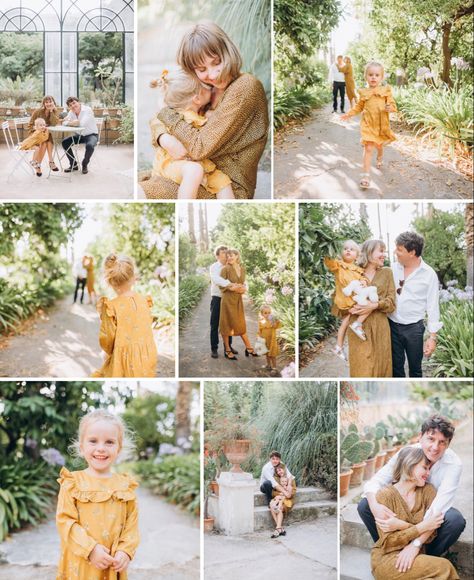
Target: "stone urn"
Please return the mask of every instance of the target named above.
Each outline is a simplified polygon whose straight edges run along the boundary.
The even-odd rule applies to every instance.
[[[227,459],[232,465],[230,472],[237,473],[244,473],[239,464],[244,462],[250,451],[251,441],[247,439],[243,439],[229,440],[223,442],[223,452]]]

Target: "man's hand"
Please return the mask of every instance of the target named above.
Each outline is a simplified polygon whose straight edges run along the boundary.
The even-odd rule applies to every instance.
[[[100,544],[96,544],[96,545],[89,555],[89,559],[93,566],[101,570],[105,570],[115,564],[115,560],[110,554],[110,550],[104,546]]]
[[[365,306],[355,305],[348,311],[352,314],[358,315],[365,314],[370,314],[370,313],[378,308],[379,304],[378,302],[372,302],[368,301],[370,302]]]
[[[159,144],[173,159],[178,160],[186,158],[188,155],[187,151],[183,144],[175,137],[169,134],[165,133],[159,137]]]
[[[382,531],[386,533],[402,529],[404,522],[396,517],[389,517],[385,519],[375,518],[375,521]]]
[[[376,520],[387,520],[390,518],[396,518],[395,513],[386,506],[377,502],[375,502],[370,504],[370,508],[373,515]]]
[[[130,558],[127,553],[124,552],[119,550],[120,551],[117,551],[115,555],[115,560],[112,569],[116,571],[117,572],[121,572],[125,570],[130,562]]]
[[[67,124],[67,126],[75,127],[79,126],[79,120],[71,120],[66,123],[63,124]]]
[[[400,552],[397,558],[395,566],[399,572],[405,572],[411,569],[412,566],[415,559],[418,555],[420,551],[420,548],[418,548],[411,543],[410,543]]]
[[[430,357],[433,353],[435,351],[437,342],[434,338],[430,337],[425,341],[423,352],[426,357]]]

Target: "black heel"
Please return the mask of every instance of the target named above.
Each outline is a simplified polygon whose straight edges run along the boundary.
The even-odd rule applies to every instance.
[[[254,349],[250,350],[249,351],[246,347],[245,352],[245,356],[248,357],[250,355],[255,357],[259,356],[252,350]]]
[[[225,349],[224,353],[225,357],[226,358],[230,360],[238,360],[236,356],[235,356],[231,350],[227,351]],[[229,354],[231,355],[233,356],[229,356]]]

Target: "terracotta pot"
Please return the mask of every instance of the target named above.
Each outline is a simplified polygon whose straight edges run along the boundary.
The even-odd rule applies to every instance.
[[[352,465],[351,468],[353,472],[351,476],[350,481],[349,487],[356,487],[362,484],[363,477],[365,465],[367,465],[366,464],[365,460],[364,462],[357,464]]]
[[[242,473],[243,471],[240,466],[241,463],[245,461],[249,453],[251,442],[250,440],[243,439],[241,440],[229,440],[223,442],[223,451],[227,459],[232,465],[230,472],[238,473]]]
[[[219,496],[219,483],[218,485],[217,481],[211,481],[209,485],[211,491],[214,495]]]
[[[209,518],[204,518],[204,531],[205,533],[209,533],[213,531],[214,527],[214,523],[215,519],[214,517],[207,517]]]
[[[366,460],[366,464],[364,470],[363,476],[363,480],[370,480],[374,474],[375,472],[375,464],[376,458],[374,457],[375,458],[370,458]]]
[[[397,451],[398,450],[394,447],[395,448],[387,449],[386,452],[387,454],[385,460],[385,465]]]
[[[375,458],[375,471],[377,471],[382,468],[385,462],[386,451],[382,451],[378,453]]]
[[[342,497],[346,495],[348,491],[350,479],[353,471],[351,469],[347,471],[340,473],[339,478],[339,496]]]

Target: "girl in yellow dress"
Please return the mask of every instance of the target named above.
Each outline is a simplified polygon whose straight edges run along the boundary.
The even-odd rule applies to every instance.
[[[377,149],[376,168],[381,169],[383,165],[383,146],[397,139],[390,128],[389,113],[398,111],[389,85],[381,86],[384,78],[384,69],[382,65],[376,62],[371,62],[366,65],[364,76],[369,88],[359,89],[359,101],[349,112],[341,116],[341,120],[345,121],[362,112],[362,118],[360,123],[361,135],[361,142],[364,147],[363,162],[363,170],[360,181],[360,188],[365,189],[370,188],[370,173],[374,148]]]
[[[61,470],[59,480],[60,488],[57,507],[56,522],[61,541],[61,555],[56,580],[127,580],[127,568],[134,555],[139,543],[137,500],[134,491],[138,484],[129,475],[112,473],[112,467],[121,451],[132,446],[124,424],[121,419],[105,410],[96,410],[85,415],[80,421],[77,440],[71,448],[85,460],[88,466],[85,470],[71,472],[65,468]]]
[[[342,319],[341,325],[338,330],[336,347],[333,352],[340,358],[347,362],[347,358],[343,349],[346,332],[349,327],[356,333],[359,338],[366,340],[365,334],[363,328],[363,323],[369,315],[360,315],[352,325],[349,325],[351,315],[348,311],[356,304],[351,296],[346,296],[342,290],[354,280],[360,280],[362,284],[366,284],[362,268],[358,266],[356,262],[360,254],[360,247],[352,240],[346,240],[343,244],[341,255],[339,258],[324,257],[324,265],[334,274],[335,280],[335,292],[333,296],[333,306],[330,312],[335,316]]]
[[[187,159],[173,159],[163,148],[159,147],[155,156],[152,175],[168,178],[180,185],[178,192],[178,199],[196,199],[201,185],[210,193],[215,195],[217,199],[234,199],[230,178],[216,167],[214,163],[209,159],[194,161]],[[186,73],[181,69],[172,72],[164,70],[159,80],[152,81],[151,86],[162,88],[165,105],[177,110],[188,124],[198,129],[207,123],[210,112],[205,115],[199,114],[211,103],[212,90],[193,76]]]
[[[273,316],[271,307],[265,304],[260,309],[258,324],[258,336],[264,339],[268,351],[266,354],[266,370],[269,370],[275,373],[277,372],[276,364],[276,358],[280,352],[277,340],[277,330],[281,328],[281,323]]]
[[[21,150],[30,150],[39,147],[49,139],[50,135],[46,122],[43,118],[38,117],[34,122],[34,131],[20,143],[19,148]],[[41,178],[42,173],[40,164],[36,160],[34,156],[31,164],[34,168],[37,176]]]
[[[97,307],[101,321],[99,340],[100,345],[107,355],[103,366],[91,376],[95,377],[150,378],[156,377],[157,351],[152,330],[153,319],[151,313],[152,300],[150,296],[145,297],[132,290],[136,279],[135,266],[133,260],[129,257],[112,253],[104,261],[104,278],[118,296],[111,300],[103,297],[98,300]]]
[[[272,495],[273,499],[269,506],[271,515],[275,523],[275,531],[271,534],[271,538],[276,538],[280,536],[285,536],[286,532],[283,525],[284,516],[291,510],[294,504],[294,499],[297,489],[295,480],[293,476],[289,476],[285,465],[281,463],[274,469],[274,480],[282,487],[283,491],[275,489],[273,490]],[[273,504],[273,501],[278,498],[278,504]],[[278,509],[274,509],[276,505],[278,505]]]

